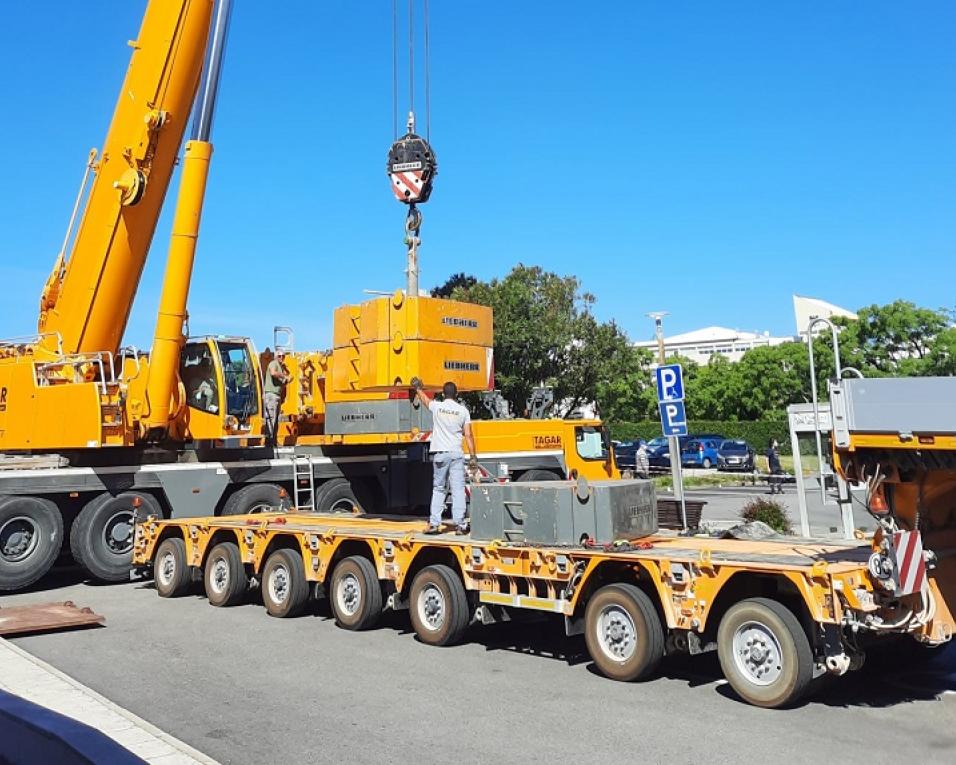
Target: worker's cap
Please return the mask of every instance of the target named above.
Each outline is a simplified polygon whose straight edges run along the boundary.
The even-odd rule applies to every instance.
[[[281,358],[285,356],[287,351],[280,349],[279,348],[276,352],[276,356]]]

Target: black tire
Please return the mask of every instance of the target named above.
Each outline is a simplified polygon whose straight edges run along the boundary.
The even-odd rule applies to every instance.
[[[70,531],[70,547],[74,560],[93,578],[106,582],[119,582],[128,581],[131,567],[134,523],[137,519],[144,520],[149,514],[163,518],[162,509],[158,501],[149,493],[132,491],[113,495],[107,492],[101,493],[88,502],[76,517]]]
[[[316,489],[314,504],[316,513],[336,514],[340,513],[351,514],[364,514],[371,505],[370,498],[360,484],[352,482],[348,479],[339,477],[329,480]]]
[[[285,512],[291,509],[291,503],[285,490],[277,484],[262,483],[260,484],[250,484],[239,489],[227,498],[222,508],[220,515],[245,515],[266,512]]]
[[[585,634],[588,651],[598,670],[608,678],[626,682],[645,679],[655,671],[664,655],[665,648],[663,627],[653,602],[642,590],[631,584],[621,583],[607,585],[596,591],[588,601],[585,616]]]
[[[37,581],[48,572],[56,560],[63,542],[63,518],[56,504],[45,498],[22,496],[9,496],[0,498],[0,591],[11,591],[27,587]]]
[[[336,623],[341,628],[357,631],[370,629],[375,626],[381,617],[383,606],[382,588],[374,564],[363,556],[350,556],[340,561],[334,569],[330,585],[327,591]]]
[[[301,556],[298,552],[288,549],[279,549],[270,554],[261,572],[261,589],[262,599],[268,613],[279,618],[289,618],[297,616],[303,612],[309,596],[309,584],[305,578],[304,564]]]
[[[531,469],[526,471],[516,478],[516,482],[545,481],[558,481],[563,479],[558,474],[549,470],[539,469]]]
[[[242,602],[249,586],[249,582],[238,545],[234,542],[229,541],[217,544],[208,555],[204,567],[204,586],[208,602],[212,605],[218,607],[234,606]]]
[[[436,646],[449,646],[459,642],[467,629],[470,619],[467,595],[462,581],[453,569],[445,565],[437,564],[423,568],[415,577],[410,588],[409,604],[412,625],[421,642]]]
[[[178,537],[169,537],[159,544],[153,557],[153,569],[154,585],[160,597],[169,598],[179,597],[189,590],[192,580],[191,573],[187,564],[185,545],[183,539]]]
[[[726,612],[718,627],[717,644],[719,661],[726,678],[732,687],[743,700],[753,705],[768,708],[779,708],[796,704],[806,694],[811,685],[814,662],[809,641],[798,619],[787,607],[776,601],[764,598],[752,598],[737,603]]]

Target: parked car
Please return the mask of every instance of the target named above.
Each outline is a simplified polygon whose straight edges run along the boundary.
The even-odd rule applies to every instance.
[[[615,460],[619,469],[622,470],[628,469],[635,470],[636,452],[642,442],[640,438],[635,440],[619,442],[614,445]]]
[[[724,440],[720,445],[718,452],[717,466],[719,470],[730,471],[738,470],[743,471],[753,471],[755,464],[755,451],[745,440]]]
[[[647,443],[648,461],[651,468],[670,468],[670,461],[668,447],[668,438],[661,436],[653,439]]]
[[[698,437],[687,441],[681,451],[681,461],[683,466],[708,469],[717,465],[718,459],[718,453],[722,440],[715,438]]]

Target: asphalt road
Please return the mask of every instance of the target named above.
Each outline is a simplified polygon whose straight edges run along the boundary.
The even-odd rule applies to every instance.
[[[312,614],[293,620],[272,619],[255,602],[229,609],[213,609],[199,595],[164,601],[145,582],[100,587],[77,581],[77,574],[68,572],[49,578],[40,590],[3,597],[4,605],[69,599],[106,615],[106,627],[18,638],[15,643],[223,763],[508,763],[735,762],[952,763],[956,745],[956,645],[916,671],[886,673],[870,667],[844,678],[820,699],[788,711],[765,711],[740,703],[721,679],[714,656],[668,658],[658,678],[642,684],[618,684],[595,674],[580,638],[565,639],[559,622],[473,628],[465,645],[440,650],[418,643],[408,626],[407,614],[393,614],[384,628],[355,634],[337,628],[320,602]]]

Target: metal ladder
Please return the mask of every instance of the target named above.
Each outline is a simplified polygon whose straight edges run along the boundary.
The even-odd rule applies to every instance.
[[[293,497],[295,510],[301,512],[315,512],[315,503],[314,480],[312,455],[308,453],[296,453],[292,455],[293,477]]]

